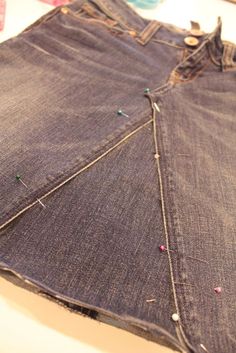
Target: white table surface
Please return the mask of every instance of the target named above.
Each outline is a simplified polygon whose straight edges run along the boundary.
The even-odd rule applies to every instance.
[[[0,353],[171,353],[171,350],[114,327],[71,313],[51,302],[16,286],[0,278]],[[183,28],[189,28],[190,20],[198,21],[203,29],[207,32],[214,30],[218,16],[222,16],[223,24],[222,38],[236,43],[236,5],[232,3],[221,0],[165,0],[154,10],[137,10],[141,15],[148,18],[155,18],[161,21],[171,23]],[[0,34],[0,42],[14,36],[39,17],[51,9],[52,7],[36,0],[7,0],[7,10],[5,28]]]
[[[171,23],[183,28],[190,28],[190,20],[197,21],[199,22],[203,30],[207,32],[213,31],[216,25],[218,16],[221,16],[223,23],[222,38],[236,43],[236,4],[231,3],[223,0],[163,0],[157,7],[155,10],[137,10],[141,15],[148,18],[155,18],[161,21]],[[53,7],[37,0],[7,0],[7,12],[4,32],[0,32],[0,42],[5,40],[15,35],[21,31],[27,26]]]

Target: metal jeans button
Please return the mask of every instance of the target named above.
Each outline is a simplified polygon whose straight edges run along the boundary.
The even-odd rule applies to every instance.
[[[198,29],[191,29],[190,32],[191,35],[195,37],[199,37],[203,36],[204,32],[202,30]]]
[[[198,45],[199,44],[199,40],[197,38],[190,36],[186,37],[185,37],[184,41],[186,45],[193,47]]]

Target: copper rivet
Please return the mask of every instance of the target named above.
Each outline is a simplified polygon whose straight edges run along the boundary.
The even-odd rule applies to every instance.
[[[68,9],[64,7],[63,8],[62,6],[61,11],[63,14],[67,14],[68,13]]]
[[[138,34],[134,31],[132,30],[128,32],[130,33],[129,34],[133,37],[134,37]]]

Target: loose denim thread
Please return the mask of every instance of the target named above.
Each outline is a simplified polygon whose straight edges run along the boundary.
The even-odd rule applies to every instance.
[[[185,256],[188,258],[201,262],[208,264],[209,264],[209,262],[205,260],[195,257],[191,256]]]
[[[201,262],[208,264],[209,264],[209,262],[205,260],[195,257],[191,256],[185,256],[188,258]],[[160,245],[159,248],[160,252],[164,252],[168,250],[167,249],[165,245]],[[176,252],[173,250],[169,249],[170,252]],[[155,153],[155,157],[156,159],[156,155]],[[158,154],[158,158],[160,157]]]
[[[83,167],[83,168],[76,172],[61,183],[42,196],[40,199],[41,200],[45,198],[50,195],[57,190],[73,179],[81,173],[86,170],[93,165],[112,151],[129,138],[143,128],[152,122],[152,118],[131,132],[119,141],[117,143],[94,160],[89,163]],[[2,229],[10,223],[15,219],[38,203],[38,198],[37,201],[35,201],[30,204],[21,210],[13,216],[0,226],[0,230]]]

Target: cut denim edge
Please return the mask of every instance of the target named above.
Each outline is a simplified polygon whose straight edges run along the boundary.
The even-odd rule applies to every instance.
[[[132,316],[124,314],[116,314],[111,311],[102,308],[94,305],[88,304],[85,302],[62,295],[57,294],[56,292],[49,287],[43,285],[37,281],[33,280],[29,276],[24,276],[17,272],[6,264],[0,261],[0,276],[9,282],[19,287],[29,291],[53,302],[73,313],[80,314],[86,317],[124,330],[141,337],[149,341],[160,344],[171,349],[173,349],[183,353],[188,353],[188,351],[182,346],[178,340],[162,327],[155,323],[150,323],[141,319],[137,319]],[[86,313],[82,311],[86,309]]]

